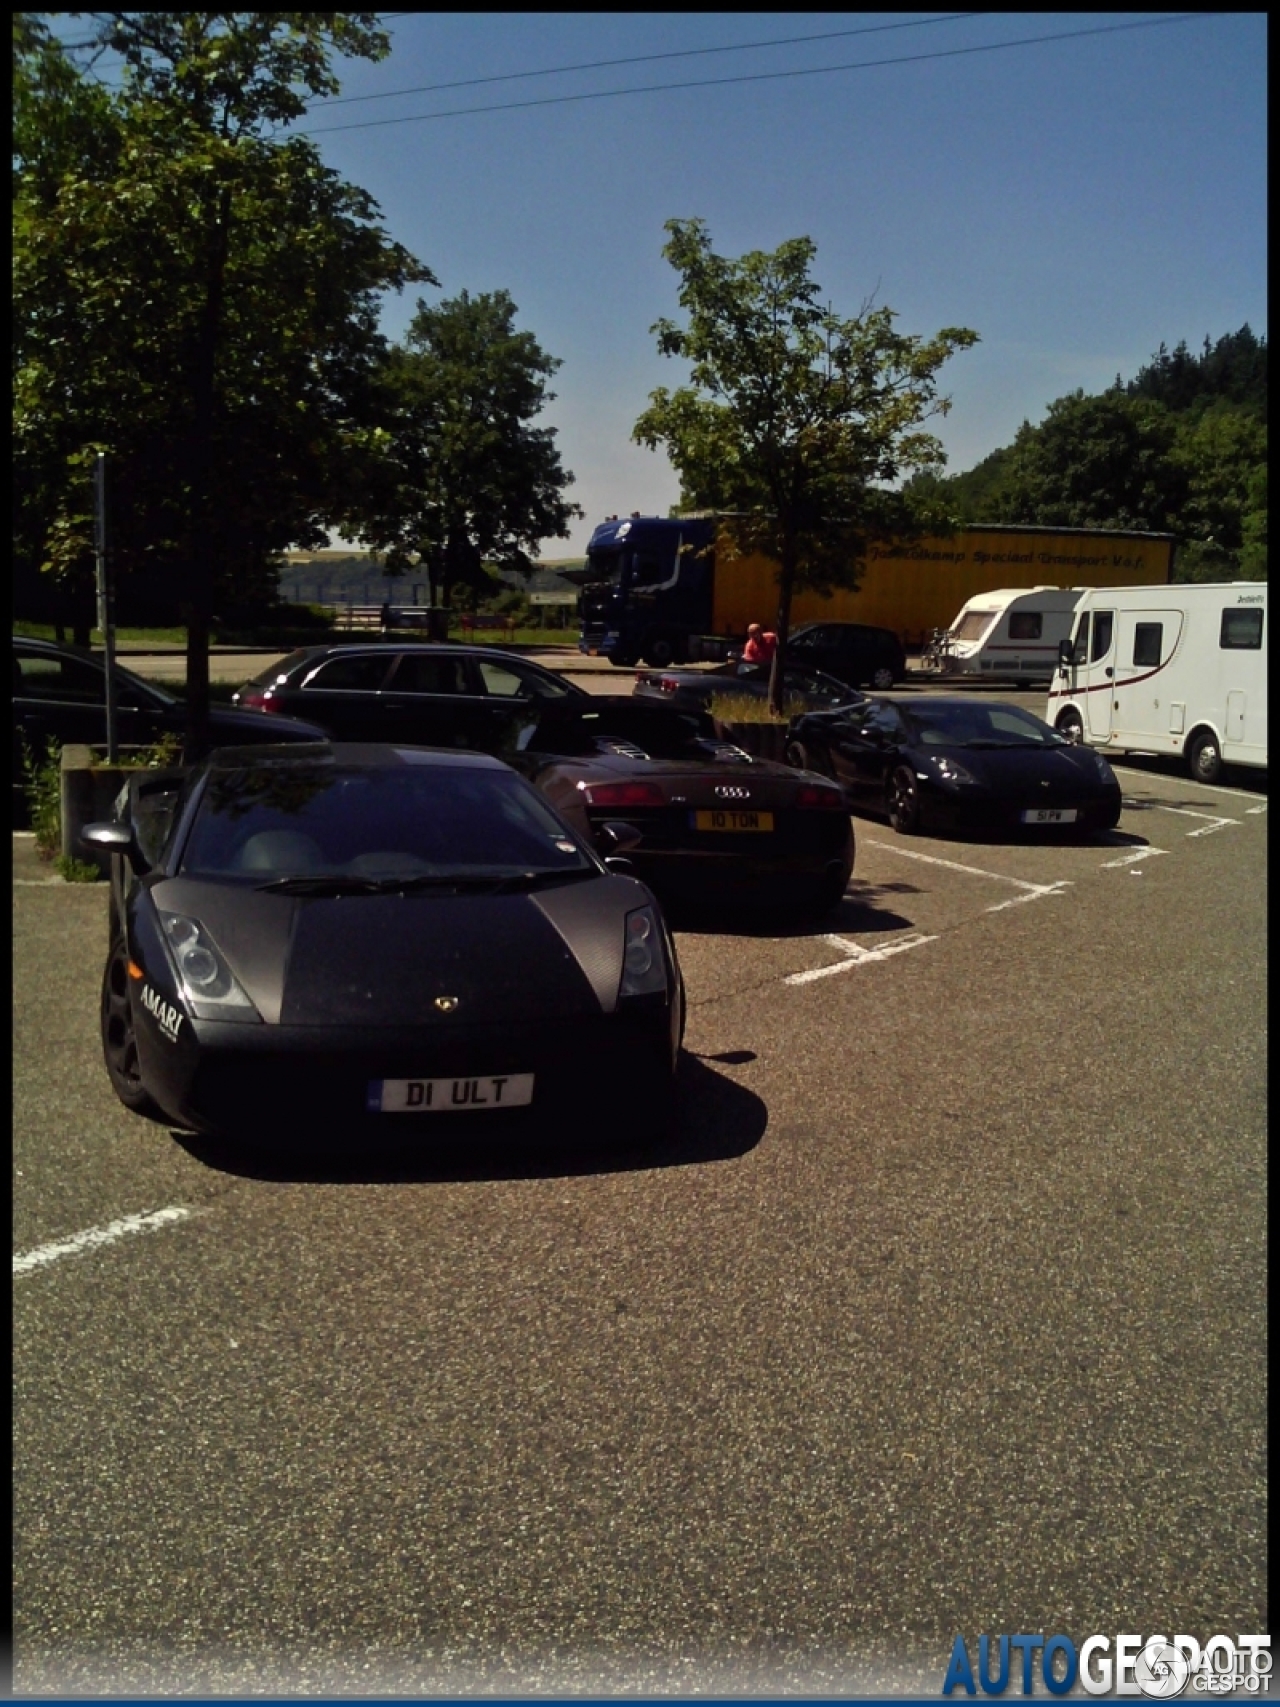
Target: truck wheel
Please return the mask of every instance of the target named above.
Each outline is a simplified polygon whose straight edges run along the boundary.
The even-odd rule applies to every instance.
[[[1067,740],[1075,744],[1083,742],[1083,725],[1078,711],[1074,709],[1068,709],[1059,716],[1055,725],[1057,732]]]
[[[1210,730],[1200,730],[1193,735],[1186,749],[1186,758],[1190,773],[1194,779],[1207,784],[1216,783],[1223,773],[1223,764],[1218,737]]]
[[[894,684],[894,674],[891,668],[881,667],[874,670],[871,686],[878,690],[887,690],[892,688]]]
[[[668,634],[658,633],[647,637],[642,650],[643,661],[654,668],[664,668],[675,662],[675,647],[672,639]]]

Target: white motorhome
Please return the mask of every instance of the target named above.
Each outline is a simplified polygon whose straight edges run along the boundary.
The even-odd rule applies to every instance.
[[[1049,682],[1057,663],[1059,642],[1072,634],[1075,611],[1083,590],[1041,586],[992,590],[974,596],[961,608],[945,636],[945,667],[949,673],[977,674],[990,678],[1012,678],[1022,687],[1037,681]]]
[[[1267,716],[1266,583],[1239,582],[1089,589],[1080,597],[1073,634],[1063,646],[1048,698],[1046,720],[1066,735],[1109,750],[1179,755],[1201,782],[1217,781],[1225,764],[1267,767]]]

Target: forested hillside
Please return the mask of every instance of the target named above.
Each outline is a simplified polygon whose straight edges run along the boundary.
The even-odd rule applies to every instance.
[[[913,483],[915,494],[945,507],[958,521],[1140,529],[1175,533],[1179,542],[1176,578],[1183,580],[1267,579],[1267,344],[1246,325],[1192,354],[1184,340],[1170,353],[1164,344],[1131,381],[1118,376],[1107,392],[1089,395],[1080,390],[1053,401],[1038,426],[1025,421],[1011,445],[995,451],[966,473]]]

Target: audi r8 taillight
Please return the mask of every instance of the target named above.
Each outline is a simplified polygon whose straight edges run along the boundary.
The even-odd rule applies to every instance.
[[[654,783],[642,781],[624,781],[609,783],[578,783],[586,803],[591,808],[608,808],[661,807],[666,804],[666,797],[661,787]]]
[[[797,808],[808,809],[833,810],[847,813],[847,807],[843,794],[834,786],[825,786],[814,784],[805,784],[798,791],[796,797]]]

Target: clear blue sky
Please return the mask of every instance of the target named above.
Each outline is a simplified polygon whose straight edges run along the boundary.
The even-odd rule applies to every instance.
[[[1198,345],[1247,323],[1266,334],[1266,20],[1264,15],[843,13],[541,14],[388,14],[393,52],[379,65],[340,61],[343,104],[319,104],[305,123],[331,165],[378,199],[386,227],[441,279],[427,300],[505,288],[545,349],[563,361],[548,414],[586,518],[544,555],[580,554],[593,525],[609,512],[666,513],[678,485],[664,457],[631,444],[630,432],[654,385],[681,383],[681,365],[657,355],[649,328],[660,315],[677,316],[676,276],[661,255],[667,218],[702,216],[718,251],[732,256],[806,234],[817,243],[816,277],[838,312],[854,313],[871,294],[897,312],[900,331],[930,335],[943,326],[970,326],[983,341],[943,370],[954,409],[938,426],[953,472],[969,468],[1064,393],[1132,376],[1162,343]],[[402,334],[418,293],[387,302],[386,331]],[[356,102],[361,97],[484,77],[472,86]],[[977,52],[955,51],[1052,36],[1067,38]],[[828,39],[766,47],[741,46],[820,34]],[[770,79],[760,74],[851,67]],[[636,63],[560,70],[606,59]]]

